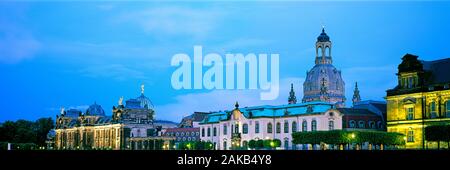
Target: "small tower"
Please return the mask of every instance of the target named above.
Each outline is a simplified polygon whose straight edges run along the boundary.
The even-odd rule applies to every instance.
[[[330,40],[330,37],[325,33],[324,26],[322,29],[322,33],[318,36],[316,44],[316,55],[315,64],[332,64],[331,51],[332,44]]]
[[[288,104],[296,104],[297,101],[293,87],[293,85],[291,82],[291,89],[289,93]]]
[[[359,91],[357,82],[355,82],[355,87],[353,96],[352,100],[353,104],[354,107],[355,103],[357,103],[361,101],[361,99]]]

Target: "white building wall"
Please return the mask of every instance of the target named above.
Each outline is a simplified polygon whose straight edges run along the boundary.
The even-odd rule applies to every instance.
[[[317,131],[325,131],[329,130],[329,121],[333,121],[334,125],[333,129],[336,130],[342,129],[342,115],[337,110],[331,109],[321,114],[316,114],[271,118],[254,118],[248,119],[243,116],[238,120],[231,119],[226,121],[212,124],[199,124],[201,134],[203,128],[205,131],[205,136],[200,135],[201,141],[209,141],[216,144],[216,149],[224,150],[223,144],[226,140],[227,148],[228,150],[231,146],[232,125],[234,126],[239,121],[239,131],[241,134],[241,146],[244,141],[247,141],[261,139],[279,139],[281,142],[281,148],[285,148],[285,140],[289,141],[288,144],[288,148],[292,149],[292,123],[295,121],[297,125],[297,131],[302,131],[302,125],[303,121],[307,121],[307,131],[311,131],[312,127],[312,122],[314,119],[317,123]],[[248,123],[248,134],[243,134],[243,125]],[[285,133],[284,129],[285,121],[288,121],[288,133]],[[270,122],[272,125],[272,133],[268,133],[267,127]],[[259,133],[255,133],[256,122],[259,122]],[[276,127],[278,122],[280,125],[280,133],[277,133]],[[227,127],[227,132],[225,135],[223,129],[225,124]],[[210,136],[206,135],[209,127],[211,130]],[[213,129],[217,128],[217,133],[214,137]],[[331,111],[333,115],[329,115]]]

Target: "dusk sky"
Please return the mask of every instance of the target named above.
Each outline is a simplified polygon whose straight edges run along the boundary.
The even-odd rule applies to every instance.
[[[233,109],[236,100],[242,107],[266,104],[272,105],[286,104],[290,83],[294,83],[294,89],[299,101],[302,97],[302,85],[307,71],[314,66],[316,39],[323,25],[333,44],[332,53],[334,66],[341,70],[346,86],[347,105],[351,105],[354,84],[357,80],[363,100],[383,100],[387,89],[395,87],[397,66],[401,61],[401,57],[407,53],[418,55],[423,60],[434,60],[450,57],[450,2],[230,2],[165,2],[88,2],[84,1],[66,2],[1,2],[0,4],[0,121],[23,119],[34,120],[41,117],[55,117],[61,107],[85,109],[95,102],[101,105],[108,116],[122,95],[126,100],[140,95],[140,85],[145,83],[145,95],[150,98],[155,106],[156,118],[178,122],[182,117],[197,111],[210,111]],[[258,90],[174,90],[171,85],[171,75],[176,68],[170,66],[172,56],[178,53],[193,54],[193,45],[202,45],[204,53],[213,52],[221,54],[232,53],[278,53],[280,57],[280,96],[272,101],[260,101]]]

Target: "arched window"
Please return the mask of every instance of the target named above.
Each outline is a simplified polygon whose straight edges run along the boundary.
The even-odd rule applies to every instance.
[[[375,122],[371,121],[369,123],[369,127],[372,129],[376,129]]]
[[[329,130],[334,130],[334,121],[331,121],[330,119],[329,124]]]
[[[307,121],[305,120],[303,120],[302,125],[302,130],[303,132],[307,132]]]
[[[289,149],[289,142],[288,138],[285,138],[284,141],[284,149],[287,150]]]
[[[272,127],[272,123],[268,123],[267,126],[267,133],[272,133],[273,128]]]
[[[377,122],[377,127],[380,129],[384,128],[382,126],[382,122],[380,121]]]
[[[430,118],[436,118],[437,117],[436,104],[434,101],[430,103]]]
[[[358,128],[365,128],[365,122],[363,121],[359,121],[358,124]]]
[[[292,124],[292,132],[297,132],[297,125],[296,121],[293,121]]]
[[[289,126],[288,121],[285,121],[284,124],[284,133],[289,133]]]
[[[223,149],[226,150],[227,150],[227,143],[226,139],[223,143]]]
[[[235,124],[234,127],[234,133],[240,133],[239,130],[239,124]]]
[[[354,120],[350,120],[349,123],[349,127],[352,128],[356,128],[356,122]]]
[[[450,118],[450,100],[447,100],[446,103],[446,117],[449,118]]]
[[[184,136],[186,134],[183,132],[181,132],[181,136]],[[139,131],[138,130],[138,132],[139,132]]]
[[[317,129],[317,124],[316,120],[312,120],[311,125],[311,131],[316,131]]]
[[[407,138],[407,142],[414,142],[414,132],[412,128],[410,128],[408,129]]]
[[[259,124],[259,123],[257,120],[255,123],[255,133],[258,134],[259,132],[259,127],[260,129]]]
[[[410,108],[406,108],[406,115],[407,113],[406,119],[409,120],[413,120],[414,118],[414,108],[412,107],[408,107]]]
[[[211,137],[211,130],[208,126],[207,133],[208,138],[210,135]]]
[[[248,124],[243,124],[243,134],[248,134]]]
[[[227,125],[225,124],[223,124],[223,134],[226,135],[227,135]]]
[[[276,124],[276,133],[281,133],[281,125],[278,121]]]
[[[217,128],[215,126],[213,129],[213,136],[217,136]]]
[[[202,137],[205,137],[205,129],[203,127],[201,133]],[[175,135],[178,136],[178,134]]]

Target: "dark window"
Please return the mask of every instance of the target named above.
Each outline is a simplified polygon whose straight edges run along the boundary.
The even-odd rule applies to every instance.
[[[289,126],[288,121],[285,121],[284,124],[284,133],[289,133]]]
[[[207,133],[208,138],[210,135],[211,137],[211,130],[208,126]]]
[[[281,133],[281,124],[278,122],[277,121],[276,128],[276,133]]]
[[[259,127],[260,129],[259,124],[259,123],[257,120],[255,123],[255,133],[258,134],[259,132]]]
[[[267,133],[272,133],[273,127],[272,129],[272,125],[273,124],[269,123],[267,125]]]
[[[205,137],[205,129],[203,127],[201,133],[202,137]],[[178,136],[178,135],[177,134],[177,136]]]
[[[414,130],[413,132],[412,128],[409,128],[407,135],[407,142],[414,142]]]
[[[223,134],[226,135],[227,135],[227,125],[225,123],[223,126]]]
[[[432,103],[431,101],[430,108],[431,118],[436,118],[437,117],[436,104],[434,101]]]
[[[354,120],[350,120],[349,123],[349,127],[352,128],[356,128],[356,122]]]
[[[303,132],[307,132],[307,121],[305,120],[303,120],[302,125],[302,130]]]
[[[215,126],[213,129],[213,136],[217,136],[217,128]]]
[[[292,132],[297,132],[297,125],[296,121],[293,121],[292,124]]]
[[[312,120],[311,125],[311,131],[316,131],[317,129],[317,124],[316,120]]]
[[[243,124],[243,134],[248,134],[248,124]]]
[[[361,128],[365,128],[365,122],[363,121],[359,121],[358,123],[358,127]]]
[[[329,121],[329,130],[334,130],[334,121]]]

